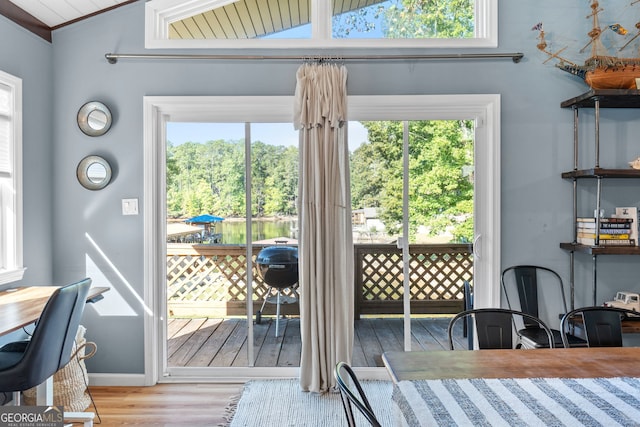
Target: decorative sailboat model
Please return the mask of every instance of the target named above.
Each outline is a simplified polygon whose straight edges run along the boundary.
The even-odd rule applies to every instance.
[[[640,56],[637,52],[633,52],[632,56],[626,57],[622,52],[631,47],[634,41],[640,37],[640,21],[634,25],[637,31],[635,35],[628,34],[627,30],[619,23],[615,23],[601,27],[599,17],[603,10],[600,6],[598,1],[592,0],[590,6],[592,11],[586,18],[591,20],[593,25],[588,34],[590,40],[580,51],[580,53],[590,52],[582,65],[561,56],[568,46],[553,52],[549,50],[545,37],[545,33],[541,22],[531,29],[539,31],[537,48],[549,56],[545,63],[552,60],[557,61],[556,67],[564,71],[581,78],[593,89],[639,89],[640,79]],[[610,31],[618,36],[627,37],[625,43],[612,54],[613,48],[607,48],[603,42],[603,33]],[[630,5],[640,2],[640,0],[633,0]]]

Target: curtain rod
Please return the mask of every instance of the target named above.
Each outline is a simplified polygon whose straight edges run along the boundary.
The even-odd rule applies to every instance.
[[[459,59],[493,59],[510,58],[514,63],[518,63],[524,57],[524,53],[475,53],[441,54],[393,55],[352,55],[336,56],[332,55],[328,56],[318,55],[297,56],[281,55],[229,55],[181,54],[126,54],[108,53],[104,56],[110,64],[116,64],[119,59],[180,60],[293,60],[297,61],[326,59],[330,60],[347,61],[370,60],[436,60]]]

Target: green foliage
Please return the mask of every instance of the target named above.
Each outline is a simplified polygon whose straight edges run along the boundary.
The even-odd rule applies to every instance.
[[[352,206],[355,209],[361,209],[367,207],[381,207],[381,200],[379,196],[382,190],[382,185],[384,181],[385,169],[385,163],[377,158],[373,144],[362,144],[359,148],[352,153],[350,161]]]
[[[456,241],[469,241],[473,234],[473,182],[463,174],[463,166],[473,165],[472,123],[467,121],[411,121],[409,125],[409,226],[411,235],[415,236],[419,226],[425,226],[433,237],[445,231],[452,232]],[[380,217],[390,233],[397,233],[401,230],[402,216],[403,161],[403,122],[364,122],[369,134],[369,143],[360,147],[353,154],[355,174],[352,174],[352,206],[356,208],[372,206],[370,200],[377,200],[376,206],[381,208]]]
[[[420,226],[425,227],[432,237],[446,231],[452,233],[455,241],[470,241],[473,235],[473,181],[462,172],[473,165],[473,130],[471,121],[410,121],[409,126],[409,182],[410,232],[414,237]],[[202,144],[189,142],[176,146],[167,144],[167,209],[170,217],[179,217],[211,214],[227,217],[245,217],[245,156],[244,141],[230,141],[216,140]],[[375,207],[390,234],[398,233],[402,221],[403,155],[403,122],[397,121],[363,122],[368,132],[368,142],[363,144],[351,154],[351,176],[352,208],[357,209]],[[252,208],[254,217],[297,215],[298,171],[298,147],[271,146],[256,140],[251,147]]]
[[[354,33],[372,33],[377,30],[383,34],[385,38],[470,38],[474,36],[474,0],[392,0],[389,2],[379,3],[334,16],[333,23],[333,38],[345,38],[350,36]]]
[[[216,140],[202,144],[189,142],[174,147],[170,142],[167,147],[167,207],[169,216],[176,217],[193,216],[201,214],[213,214],[225,217],[244,217],[246,192],[245,179],[245,164],[244,141],[230,141]],[[252,144],[252,214],[257,217],[296,214],[297,185],[298,180],[297,159],[297,148],[293,147],[273,146],[257,141]]]

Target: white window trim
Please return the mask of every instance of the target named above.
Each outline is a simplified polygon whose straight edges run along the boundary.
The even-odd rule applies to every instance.
[[[331,20],[330,0],[312,0],[313,33],[311,39],[247,39],[225,40],[168,40],[169,23],[209,10],[217,4],[222,5],[231,2],[227,0],[151,0],[145,3],[145,49],[209,49],[213,48],[230,49],[250,48],[279,49],[313,48],[317,49],[338,48],[370,48],[378,50],[404,48],[498,48],[498,0],[475,0],[476,32],[475,38],[469,39],[331,39],[328,26]]]
[[[12,94],[11,123],[10,136],[9,159],[11,171],[11,182],[9,188],[0,188],[0,208],[7,214],[2,216],[5,220],[0,222],[0,235],[2,239],[0,243],[0,257],[2,257],[0,265],[0,285],[2,285],[21,280],[24,274],[23,259],[23,198],[22,175],[22,79],[0,71],[0,82],[10,87]]]
[[[166,245],[163,239],[166,225],[164,168],[165,162],[166,123],[170,121],[255,122],[286,122],[291,120],[294,98],[286,96],[277,97],[259,96],[145,96],[144,103],[144,300],[146,308],[144,328],[146,348],[156,350],[145,353],[145,385],[152,385],[158,382],[184,381],[188,378],[221,381],[228,379],[239,380],[262,377],[276,377],[297,376],[300,368],[275,368],[249,367],[227,368],[172,368],[171,373],[166,374],[164,347],[166,336],[166,286],[161,286],[166,280]],[[469,119],[476,122],[475,161],[476,179],[474,265],[475,307],[494,307],[500,304],[499,276],[500,272],[500,94],[477,94],[468,95],[349,96],[348,100],[349,120]],[[367,378],[384,378],[384,368],[363,368],[360,372]]]

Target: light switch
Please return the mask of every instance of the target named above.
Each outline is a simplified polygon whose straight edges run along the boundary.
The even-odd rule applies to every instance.
[[[136,198],[132,199],[122,199],[122,214],[125,215],[138,215],[138,200],[139,199]]]

